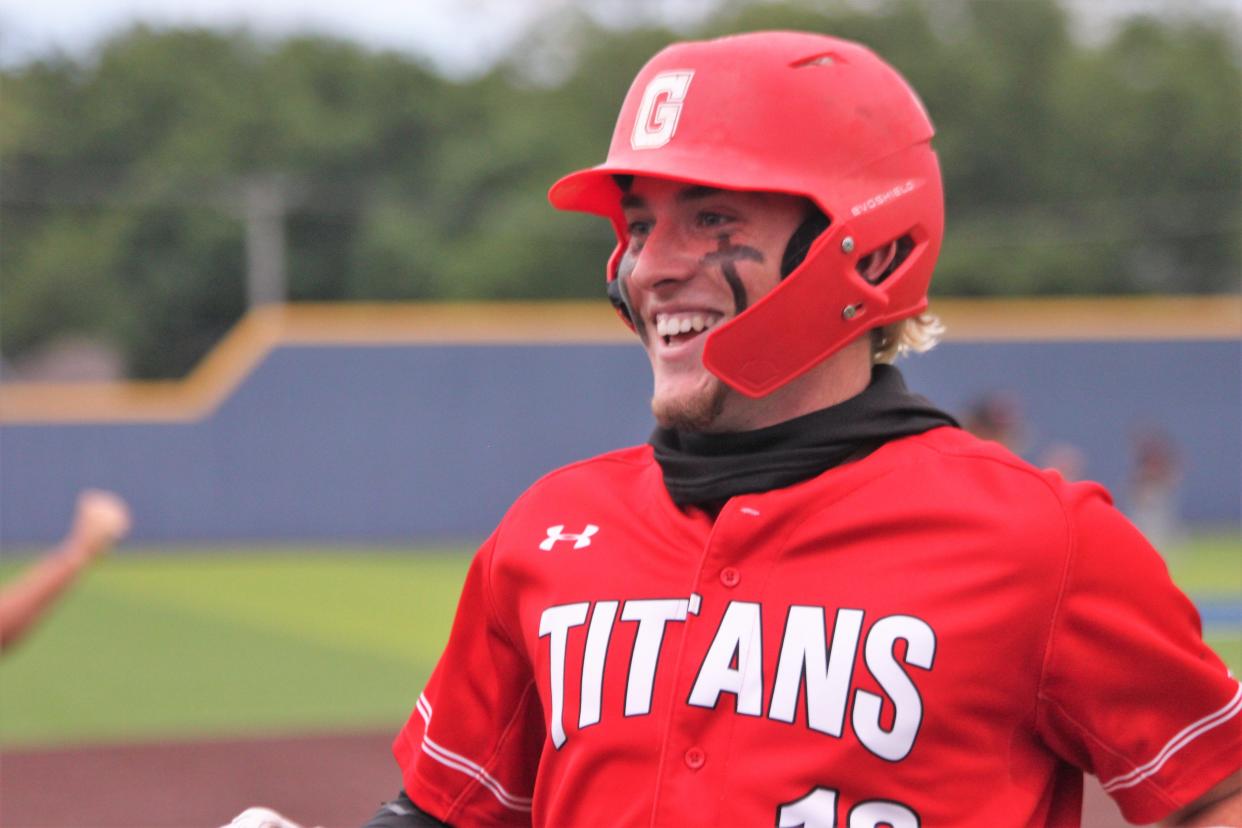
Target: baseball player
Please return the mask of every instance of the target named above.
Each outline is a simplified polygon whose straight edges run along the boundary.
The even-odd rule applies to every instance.
[[[933,345],[940,327],[926,312],[928,286],[943,232],[942,192],[930,121],[915,93],[892,68],[858,44],[816,34],[766,32],[670,46],[643,67],[623,103],[606,162],[557,181],[549,196],[556,207],[599,214],[611,221],[619,243],[607,267],[608,293],[651,360],[657,428],[649,442],[572,465],[541,478],[514,504],[472,562],[447,648],[394,746],[403,790],[368,826],[775,826],[779,827],[1072,826],[1080,822],[1082,772],[1096,774],[1130,820],[1242,825],[1242,686],[1203,642],[1195,609],[1170,581],[1158,555],[1095,484],[1070,484],[959,428],[952,418],[906,388],[892,358]]]

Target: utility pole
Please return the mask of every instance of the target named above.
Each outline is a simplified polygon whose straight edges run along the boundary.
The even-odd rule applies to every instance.
[[[287,188],[283,178],[275,174],[250,177],[243,184],[244,215],[246,226],[247,290],[248,306],[254,308],[264,304],[281,303],[287,299],[285,218],[287,210]]]

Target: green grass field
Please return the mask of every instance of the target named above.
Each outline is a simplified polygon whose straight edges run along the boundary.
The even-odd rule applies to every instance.
[[[118,554],[88,574],[51,617],[0,663],[0,745],[330,730],[377,726],[397,727],[409,713],[447,635],[468,559],[462,550],[432,550],[415,555],[354,550],[289,552],[202,550],[168,555]]]
[[[123,551],[90,572],[47,620],[0,662],[0,745],[21,745],[344,730],[368,727],[397,728],[409,712],[445,640],[468,559],[464,549],[377,552],[362,549],[265,551],[205,549],[165,555]],[[1175,578],[1191,596],[1242,602],[1242,538],[1201,537],[1169,556]],[[1208,637],[1237,673],[1242,673],[1242,629]],[[22,562],[7,561],[0,569],[0,580],[11,578]]]

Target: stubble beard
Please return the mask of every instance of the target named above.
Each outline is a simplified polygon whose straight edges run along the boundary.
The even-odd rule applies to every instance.
[[[672,396],[654,396],[652,400],[652,411],[659,425],[664,428],[690,432],[706,432],[712,430],[713,425],[723,412],[729,389],[722,381],[715,377],[711,377],[705,386],[688,393]]]

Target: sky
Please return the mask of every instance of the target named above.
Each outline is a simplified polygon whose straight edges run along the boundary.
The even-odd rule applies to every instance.
[[[467,74],[487,67],[541,18],[577,8],[589,9],[598,19],[616,17],[623,9],[649,16],[653,14],[675,22],[696,18],[717,4],[714,0],[0,0],[0,64],[13,65],[60,50],[80,56],[105,37],[139,22],[160,26],[204,25],[214,27],[245,26],[262,34],[281,35],[309,31],[359,41],[373,48],[395,50],[424,56],[448,74]]]
[[[140,21],[158,26],[206,25],[219,28],[244,25],[260,33],[277,35],[309,31],[360,41],[371,46],[433,56],[444,69],[465,71],[486,60],[488,54],[502,48],[517,31],[522,31],[541,10],[562,4],[559,0],[527,0],[518,3],[489,0],[215,0],[0,0],[0,62],[8,66],[58,49],[80,55],[108,35]]]
[[[88,52],[102,39],[139,21],[156,26],[205,25],[215,27],[246,26],[262,34],[279,35],[310,31],[355,40],[375,49],[390,49],[423,56],[447,74],[464,76],[485,69],[539,20],[576,9],[587,9],[602,22],[619,22],[625,17],[655,17],[674,25],[697,19],[719,3],[715,0],[0,0],[0,65],[13,65],[61,50],[77,56]],[[1197,9],[1232,10],[1242,17],[1242,0],[1069,0],[1087,29],[1099,27],[1120,13],[1143,11],[1167,14]],[[853,0],[860,6],[877,0]]]

